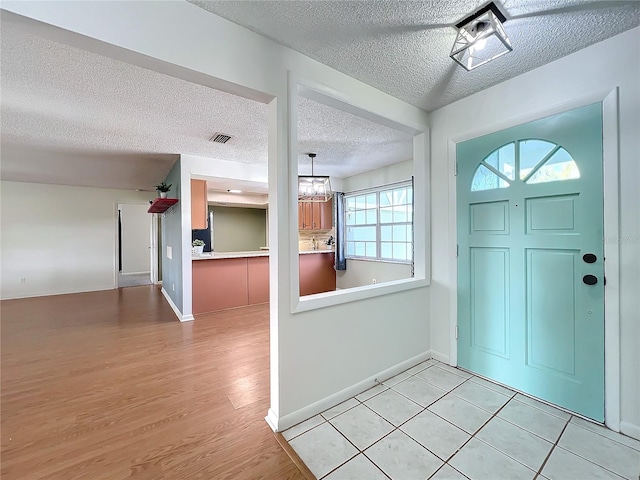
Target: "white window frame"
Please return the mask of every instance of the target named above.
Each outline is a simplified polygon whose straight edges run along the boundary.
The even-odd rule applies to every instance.
[[[346,254],[347,259],[392,263],[413,264],[414,258],[414,192],[413,179],[401,181],[372,188],[345,193],[345,209],[350,198],[375,194],[376,222],[357,225],[349,225],[345,223],[345,249],[348,253],[349,247],[349,243],[355,242],[348,239],[348,233],[349,227],[374,227],[376,232],[375,243],[375,256]],[[411,202],[402,205],[409,205],[411,208],[410,220],[403,222],[381,222],[380,206],[380,194],[387,191],[399,188],[411,188]],[[410,258],[406,259],[395,259],[382,256],[382,241],[381,236],[382,226],[411,225],[411,237],[408,242],[388,242],[391,243],[408,243],[410,248]],[[345,212],[345,219],[347,216],[347,212]],[[366,210],[366,208],[357,210]]]

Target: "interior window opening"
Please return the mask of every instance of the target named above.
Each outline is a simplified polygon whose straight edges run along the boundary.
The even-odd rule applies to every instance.
[[[393,281],[415,278],[414,259],[414,136],[420,132],[330,98],[320,93],[301,86],[298,90],[297,109],[297,157],[298,184],[310,176],[328,176],[331,190],[328,202],[309,199],[308,187],[303,196],[298,188],[299,297],[336,292],[341,293],[375,284],[376,288]],[[317,128],[316,118],[323,118],[322,128]]]

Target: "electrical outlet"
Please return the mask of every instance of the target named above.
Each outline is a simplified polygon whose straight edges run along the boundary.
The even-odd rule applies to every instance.
[[[175,283],[172,283],[172,291],[175,291]]]
[[[172,259],[172,247],[168,245],[166,247],[166,255],[168,259]]]
[[[26,277],[22,277],[20,280],[21,285],[22,284],[26,284],[27,280],[27,278]]]
[[[372,282],[374,284],[378,283],[376,282],[378,281],[374,278]]]

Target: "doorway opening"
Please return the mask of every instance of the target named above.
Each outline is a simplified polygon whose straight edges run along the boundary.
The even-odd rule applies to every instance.
[[[116,288],[147,285],[157,282],[157,235],[158,231],[154,216],[147,213],[148,206],[144,204],[118,204],[117,209],[116,276]]]

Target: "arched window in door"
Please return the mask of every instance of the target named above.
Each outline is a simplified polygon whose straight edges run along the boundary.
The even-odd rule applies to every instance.
[[[506,144],[493,151],[482,160],[478,166],[474,175],[471,186],[471,191],[481,191],[508,187],[515,181],[522,181],[527,184],[532,184],[575,179],[580,178],[580,174],[577,164],[567,150],[559,145],[541,139],[526,139]]]

